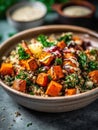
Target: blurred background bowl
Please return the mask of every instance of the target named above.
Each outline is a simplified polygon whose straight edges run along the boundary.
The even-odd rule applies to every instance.
[[[45,17],[47,13],[47,9],[45,5],[41,2],[21,2],[19,3],[14,5],[8,9],[6,13],[7,19],[9,23],[10,24],[19,31],[20,31],[30,28],[42,25],[44,22]],[[34,7],[38,8],[39,11],[43,11],[43,15],[36,19],[30,20],[31,21],[27,20],[29,21],[22,20],[18,21],[20,20],[13,19],[12,14],[13,16],[13,13],[19,9],[22,9],[24,7],[29,7],[36,8]],[[33,14],[32,15],[33,17]]]
[[[60,22],[61,23],[65,24],[69,24],[80,25],[80,23],[84,24],[80,26],[82,26],[88,24],[89,21],[90,23],[90,20],[94,17],[96,10],[95,6],[89,2],[85,1],[72,1],[70,2],[59,4],[54,4],[52,7],[52,9],[56,11],[59,15],[59,18],[58,18]],[[64,9],[68,8],[66,7],[72,7],[70,6],[74,6],[77,7],[75,6],[82,7],[86,8],[90,10],[90,13],[86,15],[85,13],[83,16],[83,14],[79,16],[77,14],[71,15],[66,14],[64,13]]]

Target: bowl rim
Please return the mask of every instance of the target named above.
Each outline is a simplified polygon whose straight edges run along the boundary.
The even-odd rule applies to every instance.
[[[89,96],[90,95],[94,95],[98,96],[98,88],[95,88],[86,92],[81,93],[74,95],[70,96],[66,96],[50,97],[45,97],[41,96],[31,95],[15,90],[7,85],[0,79],[0,85],[6,90],[17,95],[21,96],[25,98],[40,100],[53,101],[57,99],[59,101],[68,99],[66,100],[78,100],[80,98],[84,98]],[[22,35],[36,31],[43,30],[47,30],[47,28],[51,30],[52,29],[62,29],[66,28],[67,29],[71,29],[75,30],[78,29],[78,31],[82,31],[81,30],[95,37],[98,38],[98,33],[89,29],[82,27],[70,25],[45,25],[47,26],[42,26],[30,29],[20,32],[17,34],[16,34],[7,40],[3,42],[0,46],[0,50],[10,41],[20,36],[21,37]]]
[[[95,11],[96,11],[96,7],[91,3],[87,1],[68,1],[70,2],[59,4],[55,4],[51,7],[58,12],[58,14],[64,17],[69,18],[78,18],[76,19],[81,18],[89,18],[94,15]],[[71,16],[63,13],[63,12],[62,8],[65,7],[65,8],[69,6],[71,6],[72,5],[76,5],[85,7],[91,9],[91,13],[87,15],[81,16]]]
[[[6,12],[6,14],[7,18],[11,19],[13,22],[18,23],[24,23],[24,24],[28,23],[32,23],[40,20],[44,18],[47,14],[47,8],[45,4],[39,1],[30,2],[29,0],[29,2],[27,1],[23,2],[20,2],[16,4],[15,4],[9,8]],[[44,6],[45,10],[45,12],[43,16],[37,19],[28,21],[22,21],[14,20],[11,15],[11,10],[15,10],[14,11],[23,6],[21,5],[25,5],[24,6],[32,4],[32,5],[36,3],[38,3],[42,6]],[[17,9],[15,9],[16,6]],[[19,7],[18,8],[18,6],[19,6]]]

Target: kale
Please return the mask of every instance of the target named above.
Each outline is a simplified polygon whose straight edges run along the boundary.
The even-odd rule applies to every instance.
[[[70,33],[66,33],[65,35],[60,37],[59,39],[58,37],[58,41],[64,41],[69,47],[70,42],[72,39],[72,34]]]
[[[79,79],[77,74],[71,74],[67,76],[66,75],[65,82],[66,86],[67,84],[67,88],[75,88],[75,86],[79,83]]]
[[[60,58],[56,58],[55,61],[55,65],[61,65],[62,63],[62,59]]]
[[[88,70],[90,71],[94,70],[98,70],[98,61],[89,61],[88,64]]]
[[[49,47],[54,46],[54,43],[52,42],[47,41],[48,37],[42,34],[38,36],[37,41],[38,39],[39,43],[40,41],[44,48],[45,47]]]
[[[80,65],[80,68],[85,70],[87,66],[87,57],[85,53],[84,52],[80,52],[78,56],[78,61]]]
[[[28,74],[21,70],[19,74],[17,75],[16,76],[17,79],[21,79],[26,81],[26,85],[29,86],[33,85],[32,84],[32,82],[30,78],[28,78]]]
[[[20,46],[22,45],[19,45],[18,50],[19,58],[20,60],[25,59],[23,60],[30,58],[30,55],[25,52],[25,50]]]

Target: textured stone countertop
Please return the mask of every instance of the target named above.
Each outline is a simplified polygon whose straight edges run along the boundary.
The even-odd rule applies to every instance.
[[[39,130],[98,130],[98,100],[89,105],[88,106],[81,109],[70,112],[62,113],[47,113],[39,112],[27,109],[19,105],[15,102],[13,100],[3,89],[0,85],[0,130]],[[14,32],[18,32],[13,28],[5,21],[0,21],[0,35],[1,33],[3,34],[3,38],[2,41],[3,41],[8,38],[8,34]],[[96,27],[95,25],[94,27],[95,23],[93,23],[94,30],[96,29],[97,31],[98,19],[96,22]],[[52,19],[50,15],[47,19],[49,20]],[[55,18],[57,17],[55,14]],[[51,24],[51,21],[50,22]]]

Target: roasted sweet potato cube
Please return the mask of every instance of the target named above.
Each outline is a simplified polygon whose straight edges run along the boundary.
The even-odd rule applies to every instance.
[[[76,35],[71,38],[75,41],[76,44],[81,45],[82,45],[83,41],[79,36]]]
[[[40,85],[40,86],[47,87],[48,81],[48,75],[45,73],[40,73],[37,78],[36,83]]]
[[[3,75],[13,75],[14,73],[13,67],[11,63],[3,63],[1,64],[0,73]]]
[[[21,79],[16,79],[13,84],[13,89],[23,92],[26,92],[26,81]]]
[[[48,73],[51,77],[53,80],[57,80],[64,77],[64,74],[63,74],[61,66],[57,65],[59,66],[54,66],[49,69]]]
[[[76,93],[76,88],[69,88],[71,89],[67,89],[65,93],[65,94],[69,96],[77,94]]]
[[[51,96],[58,96],[62,88],[62,85],[54,81],[51,81],[48,86],[46,91],[45,94]]]
[[[33,71],[37,69],[38,67],[37,63],[33,57],[27,60],[20,60],[20,65],[27,69],[28,70],[33,70]]]
[[[63,41],[61,41],[57,43],[57,45],[60,49],[64,49],[66,46],[65,42]]]
[[[66,52],[65,54],[64,52],[64,58],[67,59],[75,57],[75,55],[74,54],[70,52]]]
[[[78,66],[70,60],[65,60],[63,63],[63,69],[64,67],[66,71],[67,69],[70,73],[74,73],[75,71],[74,67],[75,68]],[[69,67],[68,68],[68,66],[69,66]]]
[[[93,82],[98,83],[98,70],[93,70],[95,71],[91,71],[89,74],[90,79],[91,78]]]
[[[54,58],[54,57],[51,53],[47,52],[42,52],[41,57],[40,55],[39,61],[43,64],[49,66],[47,65],[51,65],[50,64]]]
[[[21,46],[22,44],[23,49],[24,47],[25,52],[32,56],[32,53],[29,48],[26,42],[23,40]]]
[[[28,69],[31,70],[36,70],[38,67],[37,63],[34,58],[32,58],[27,61]]]

